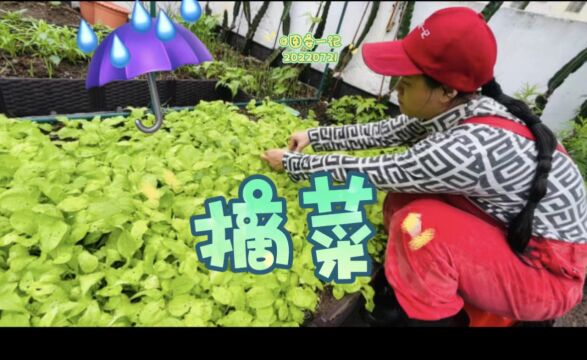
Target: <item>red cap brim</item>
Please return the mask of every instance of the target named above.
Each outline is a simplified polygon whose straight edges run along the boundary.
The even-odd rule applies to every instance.
[[[365,64],[373,71],[379,74],[391,76],[401,76],[418,75],[424,73],[411,60],[405,51],[402,45],[402,40],[393,41],[366,43],[362,46],[362,53]]]

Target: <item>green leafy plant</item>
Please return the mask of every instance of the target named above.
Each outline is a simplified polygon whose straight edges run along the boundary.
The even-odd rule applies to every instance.
[[[89,62],[90,57],[81,51],[77,45],[77,29],[66,26],[57,26],[44,21],[23,17],[23,11],[1,12],[0,23],[0,52],[5,57],[30,56],[41,60],[45,67],[50,78],[53,74],[55,69],[63,62],[74,64],[80,64]],[[97,25],[93,27],[100,42],[111,31],[103,25]]]
[[[577,114],[574,119],[575,123],[582,124],[584,123],[584,119],[587,118],[587,95],[585,95],[581,98],[586,98],[580,106],[578,110]]]
[[[211,43],[215,41],[215,37],[219,34],[217,28],[220,24],[219,15],[208,15],[204,14],[194,23],[189,23],[184,20],[179,14],[175,14],[173,17],[175,21],[176,21],[198,36],[198,38],[208,46]]]
[[[514,93],[513,97],[519,100],[523,101],[529,106],[532,111],[538,115],[540,115],[542,111],[536,105],[536,97],[541,94],[538,89],[538,85],[531,85],[527,83],[524,83],[523,87],[519,90]]]
[[[562,134],[563,140],[563,144],[579,168],[584,178],[587,179],[587,117],[578,116],[578,121],[573,123],[573,129]]]
[[[251,92],[256,86],[255,78],[251,75],[247,73],[245,69],[240,68],[228,67],[224,73],[219,76],[219,80],[216,85],[217,88],[222,85],[228,87],[230,90],[233,98],[235,97],[239,89],[242,89],[247,92]]]
[[[307,97],[309,90],[297,81],[300,71],[291,66],[286,66],[279,68],[271,68],[268,63],[263,63],[249,56],[244,56],[226,44],[220,42],[217,35],[218,19],[211,17],[215,20],[206,20],[202,22],[203,17],[195,24],[208,23],[198,27],[193,24],[185,25],[204,42],[213,55],[215,60],[211,62],[206,62],[197,66],[187,66],[181,67],[174,72],[179,73],[187,73],[197,78],[216,79],[220,80],[218,86],[227,86],[234,96],[241,89],[258,99],[262,99],[266,97]],[[248,6],[246,2],[242,5],[246,16]],[[286,5],[288,9],[292,4]]]
[[[215,79],[219,80],[218,86],[226,86],[231,89],[231,93],[235,96],[240,89],[259,99],[267,97],[275,98],[280,97],[307,97],[308,88],[305,88],[298,80],[300,69],[293,66],[286,66],[271,68],[267,63],[263,63],[250,59],[244,62],[243,67],[235,66],[231,66],[230,63],[223,61],[213,61],[203,63],[197,66],[183,67],[179,71],[187,72],[198,78]],[[227,61],[231,61],[229,57]]]
[[[281,96],[285,95],[297,82],[299,75],[299,69],[292,66],[284,66],[280,67],[276,67],[271,69],[270,74],[270,78],[274,85],[270,88],[274,95]]]
[[[196,68],[201,69],[203,75],[208,78],[217,78],[226,71],[228,67],[226,63],[222,61],[212,61],[203,63]]]
[[[330,119],[336,124],[341,124],[364,123],[381,120],[383,120],[386,114],[387,106],[377,102],[376,98],[367,98],[356,95],[345,96],[335,100],[330,103],[326,112]]]
[[[154,117],[144,110],[131,108],[130,116],[83,121],[60,118],[59,126],[12,120],[0,115],[0,326],[297,326],[309,319],[319,304],[320,294],[329,286],[336,298],[360,291],[367,299],[367,307],[372,307],[373,292],[367,276],[347,285],[325,284],[315,277],[310,244],[307,240],[306,210],[297,206],[298,190],[309,182],[293,183],[285,173],[275,173],[259,157],[269,147],[285,147],[289,135],[295,131],[317,126],[316,121],[298,119],[282,105],[267,101],[257,107],[252,101],[244,114],[230,103],[202,101],[194,110],[168,111],[163,129],[148,137],[136,130],[133,119]],[[280,269],[264,275],[209,271],[197,258],[193,247],[206,238],[191,236],[189,216],[202,212],[205,199],[215,196],[237,197],[239,184],[251,174],[264,174],[276,184],[278,195],[286,198],[288,221],[285,228],[292,234],[294,262],[291,270]],[[380,231],[369,243],[369,253],[380,262],[386,241],[382,228],[381,206],[385,193],[379,192],[379,204],[366,206],[369,219]],[[383,152],[372,149],[366,156]]]

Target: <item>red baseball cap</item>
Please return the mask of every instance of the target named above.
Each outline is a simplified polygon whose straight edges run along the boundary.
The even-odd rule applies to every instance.
[[[393,76],[404,76],[424,74],[442,83],[464,92],[473,92],[493,78],[493,71],[497,56],[497,45],[494,35],[484,19],[483,15],[467,7],[452,7],[436,11],[421,24],[416,27],[403,40],[369,43],[365,43],[362,48],[362,52],[365,64],[376,73]]]

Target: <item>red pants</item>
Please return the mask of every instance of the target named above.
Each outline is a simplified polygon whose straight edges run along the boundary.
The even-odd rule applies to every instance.
[[[547,240],[532,238],[529,245],[533,250],[524,258],[528,264],[524,263],[508,246],[504,226],[483,212],[463,197],[454,195],[394,194],[387,195],[384,206],[384,222],[388,235],[385,265],[386,278],[394,289],[399,303],[410,318],[422,320],[436,320],[456,315],[466,304],[493,314],[522,321],[540,321],[558,318],[581,302],[587,261],[587,245],[576,245],[554,240]]]

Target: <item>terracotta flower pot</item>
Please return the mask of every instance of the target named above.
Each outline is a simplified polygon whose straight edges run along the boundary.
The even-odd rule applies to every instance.
[[[92,25],[99,23],[114,29],[126,23],[129,17],[130,11],[123,7],[108,2],[98,1],[80,1],[80,11],[83,18]]]

